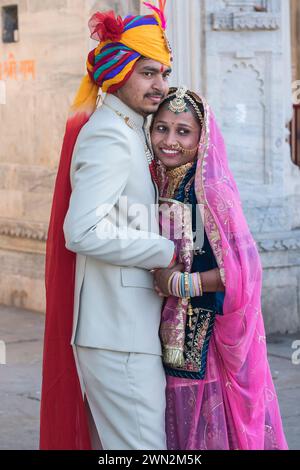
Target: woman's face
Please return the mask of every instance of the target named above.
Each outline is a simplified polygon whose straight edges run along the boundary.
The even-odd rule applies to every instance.
[[[168,103],[160,108],[155,116],[151,133],[151,139],[154,153],[159,160],[168,168],[174,168],[185,164],[194,160],[197,154],[197,148],[200,137],[200,122],[199,124],[191,111],[176,114],[168,109]]]

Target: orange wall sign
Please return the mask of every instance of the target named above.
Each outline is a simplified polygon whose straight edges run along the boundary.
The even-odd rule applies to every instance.
[[[0,80],[8,80],[6,79],[15,80],[28,80],[36,78],[36,60],[16,60],[13,53],[8,53],[8,60],[0,62]]]

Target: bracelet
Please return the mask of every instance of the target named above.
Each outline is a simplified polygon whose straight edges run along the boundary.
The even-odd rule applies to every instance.
[[[189,280],[189,274],[190,273],[186,272],[184,274],[184,282],[185,294],[184,296],[186,297],[190,297],[190,293]]]
[[[200,272],[197,273],[198,277],[198,283],[200,291],[200,296],[203,296],[203,287],[201,277]]]
[[[175,276],[174,274],[172,281],[172,285],[171,290],[172,290],[172,294],[177,297],[180,297],[179,292],[180,272],[175,272]]]
[[[185,296],[185,278],[184,273],[182,273],[180,279],[180,297],[184,298]]]
[[[190,274],[188,275],[189,283],[189,295],[190,297],[194,297],[195,295],[195,291],[193,282],[193,278],[192,274]]]
[[[183,273],[176,271],[171,274],[168,280],[168,290],[169,294],[175,296],[175,297],[186,298],[202,296],[203,294],[203,288],[201,276],[200,272],[195,272],[190,274],[187,272]]]
[[[181,275],[181,274],[182,273],[174,271],[176,272],[172,273],[168,281],[168,288],[170,295],[177,297],[181,297],[180,289]]]
[[[180,287],[181,273],[178,273],[175,279],[176,279],[176,285],[175,292],[177,292],[177,297],[180,297]]]
[[[178,288],[175,289],[179,297],[198,297],[203,295],[203,288],[201,276],[199,272],[195,272],[190,274],[186,273],[182,274],[178,273],[179,277],[181,275],[180,285],[180,289],[178,291]]]
[[[193,295],[191,296],[195,297],[199,295],[198,294],[199,289],[197,287],[197,282],[196,282],[194,274],[191,275],[193,287]]]
[[[168,292],[171,296],[172,295],[172,291],[171,284],[176,273],[177,272],[173,272],[170,276],[168,280]]]

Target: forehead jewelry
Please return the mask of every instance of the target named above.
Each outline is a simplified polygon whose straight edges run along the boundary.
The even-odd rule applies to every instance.
[[[175,98],[169,103],[168,108],[173,113],[177,114],[188,111],[187,105],[184,99],[187,89],[186,87],[182,86],[180,86],[177,90],[175,94]]]
[[[186,100],[192,105],[201,123],[202,128],[204,125],[204,120],[202,114],[198,108],[198,107],[194,99],[187,94],[187,87],[183,86],[180,86],[175,93],[172,93],[169,97],[175,96],[175,97],[169,104],[168,109],[172,112],[176,114],[189,111],[185,100]]]

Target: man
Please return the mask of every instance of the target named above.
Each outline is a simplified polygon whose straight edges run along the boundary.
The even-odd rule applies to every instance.
[[[112,12],[94,15],[89,23],[93,38],[100,41],[99,46],[88,55],[88,76],[83,81],[73,109],[77,111],[69,120],[57,179],[48,239],[46,276],[47,304],[41,420],[41,448],[88,448],[82,402],[85,397],[99,436],[92,436],[92,447],[99,448],[94,439],[99,437],[103,449],[165,449],[165,378],[161,360],[161,348],[158,333],[161,309],[161,300],[154,291],[151,269],[174,266],[174,244],[160,235],[156,215],[151,209],[158,199],[157,187],[151,176],[153,162],[145,134],[146,117],[155,111],[168,91],[168,76],[170,72],[170,51],[165,37],[163,12],[152,15],[134,17],[116,18]],[[130,211],[134,204],[141,204],[148,211],[136,221]],[[74,378],[74,366],[67,343],[70,324],[72,331],[71,342],[79,376]],[[99,87],[107,94],[101,107],[95,110],[95,98]],[[68,190],[65,178],[71,157],[71,178],[72,192],[66,205]],[[123,202],[126,197],[129,211],[124,211]],[[59,225],[64,220],[64,238]],[[82,395],[80,400],[78,392],[79,377]],[[73,315],[67,326],[71,308]],[[61,246],[64,239],[68,250]],[[63,301],[57,301],[61,294]]]

